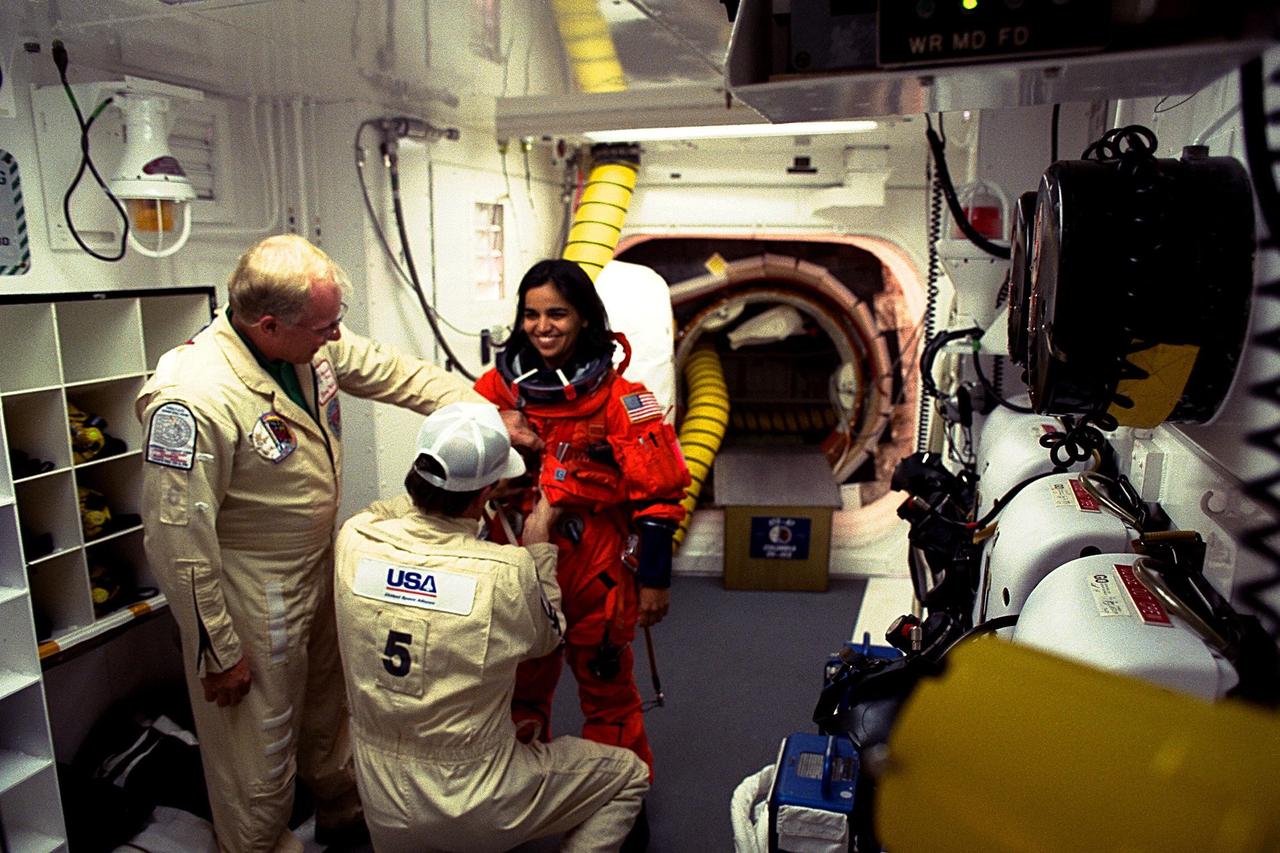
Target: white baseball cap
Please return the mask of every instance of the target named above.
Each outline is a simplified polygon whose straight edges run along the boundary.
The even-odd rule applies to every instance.
[[[430,483],[450,492],[477,491],[504,478],[517,477],[525,472],[525,466],[519,454],[511,447],[507,430],[496,407],[486,403],[457,402],[439,408],[425,419],[418,433],[416,445],[417,455],[428,455],[437,462],[445,472],[444,478],[416,469],[418,475]]]

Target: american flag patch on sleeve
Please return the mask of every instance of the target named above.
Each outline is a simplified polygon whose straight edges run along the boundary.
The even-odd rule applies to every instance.
[[[630,421],[634,423],[662,416],[663,411],[660,405],[652,393],[646,391],[625,396],[620,399]]]

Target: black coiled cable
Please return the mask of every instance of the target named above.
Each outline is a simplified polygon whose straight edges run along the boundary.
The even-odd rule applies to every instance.
[[[1280,585],[1280,553],[1273,541],[1280,535],[1280,501],[1275,490],[1280,484],[1280,425],[1275,421],[1273,409],[1271,422],[1263,428],[1250,431],[1244,436],[1248,445],[1266,454],[1273,461],[1267,472],[1244,483],[1244,492],[1269,512],[1269,521],[1247,531],[1242,538],[1246,548],[1261,557],[1269,573],[1262,578],[1246,582],[1241,589],[1241,600],[1261,617],[1273,639],[1280,634],[1280,614],[1265,598]],[[1268,147],[1267,124],[1280,122],[1280,117],[1266,112],[1265,85],[1280,86],[1280,68],[1265,78],[1262,60],[1258,58],[1245,64],[1240,71],[1241,108],[1244,145],[1257,201],[1269,234],[1261,247],[1272,253],[1273,259],[1280,251],[1280,194],[1273,171],[1278,155]],[[1253,398],[1280,407],[1280,377],[1252,384],[1249,389]],[[1280,353],[1280,335],[1271,327],[1254,336],[1254,345],[1271,354]],[[1274,302],[1280,298],[1280,280],[1271,280],[1259,288],[1259,296]]]
[[[1055,466],[1067,467],[1090,458],[1096,452],[1100,452],[1106,446],[1106,439],[1102,431],[1110,432],[1115,430],[1118,425],[1114,417],[1104,411],[1095,411],[1077,420],[1067,415],[1062,420],[1067,428],[1065,432],[1048,433],[1040,437],[1039,444],[1050,450],[1050,457]]]
[[[1158,146],[1157,140],[1152,130],[1140,125],[1130,125],[1110,129],[1086,148],[1082,155],[1082,159],[1104,162],[1135,162],[1139,159],[1146,160],[1153,156]]]
[[[942,272],[941,261],[937,248],[937,242],[941,235],[943,198],[941,185],[932,160],[927,163],[926,178],[930,188],[930,196],[927,217],[927,233],[928,255],[926,305],[924,317],[923,336],[926,346],[933,339],[937,323],[937,304],[939,293],[939,283]],[[927,450],[930,413],[936,390],[931,378],[931,364],[927,373],[922,356],[921,370],[922,382],[917,429],[917,451]]]
[[[103,110],[114,101],[114,97],[108,97],[94,109],[89,118],[85,118],[67,76],[69,61],[67,50],[60,40],[54,40],[52,47],[52,55],[64,90],[71,104],[79,127],[81,159],[76,173],[63,196],[62,205],[64,218],[69,232],[81,249],[95,259],[106,262],[117,262],[123,259],[126,253],[130,224],[129,216],[121,202],[111,190],[109,184],[102,176],[93,161],[90,151],[90,129]],[[88,170],[113,206],[122,222],[122,228],[118,250],[115,255],[106,255],[96,251],[84,241],[74,223],[71,207],[71,200],[84,175]]]

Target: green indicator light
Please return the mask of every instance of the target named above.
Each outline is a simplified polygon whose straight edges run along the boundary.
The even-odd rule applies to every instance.
[[[962,0],[962,6],[965,10],[972,11],[978,7],[978,0]]]

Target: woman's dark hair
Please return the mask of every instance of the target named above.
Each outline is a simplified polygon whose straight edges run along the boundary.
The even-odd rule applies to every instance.
[[[523,328],[523,317],[526,305],[526,295],[529,290],[548,283],[579,313],[585,323],[576,343],[572,361],[578,363],[611,353],[614,345],[606,311],[593,282],[578,263],[565,260],[554,259],[538,261],[526,272],[519,285],[513,334],[507,346],[521,350],[530,344]]]
[[[417,472],[421,471],[444,479],[445,471],[435,459],[425,454],[420,454],[407,474],[404,485],[415,507],[421,512],[449,517],[460,517],[474,499],[484,489],[462,492],[448,491],[429,482]]]

